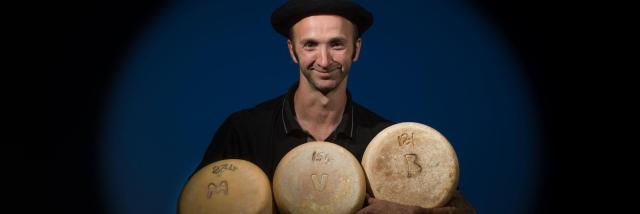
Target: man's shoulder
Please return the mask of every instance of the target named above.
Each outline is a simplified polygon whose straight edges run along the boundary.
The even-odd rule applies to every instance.
[[[385,118],[363,106],[355,102],[353,102],[354,111],[354,115],[357,119],[358,126],[365,129],[371,130],[375,132],[379,131],[393,124],[393,122]]]
[[[280,109],[282,104],[282,100],[284,99],[284,95],[283,95],[267,100],[256,105],[250,108],[243,109],[239,111],[233,113],[228,117],[227,121],[237,125],[242,124],[255,124],[260,122],[271,121],[267,119],[275,118],[276,114]]]

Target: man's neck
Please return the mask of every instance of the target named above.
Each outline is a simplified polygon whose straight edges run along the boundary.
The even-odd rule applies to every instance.
[[[346,106],[347,99],[346,86],[346,79],[344,79],[336,89],[325,94],[315,89],[305,80],[301,80],[294,96],[294,107],[296,114],[296,118],[301,127],[309,132],[317,140],[325,140],[339,124],[342,118],[343,113]]]

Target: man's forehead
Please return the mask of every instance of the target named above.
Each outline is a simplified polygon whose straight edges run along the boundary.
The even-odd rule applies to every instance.
[[[305,24],[312,24],[316,26],[319,25],[343,25],[347,24],[351,25],[352,23],[347,19],[341,16],[335,15],[312,15],[314,16],[309,16],[302,19],[295,24],[294,23],[294,27],[302,23]]]
[[[328,36],[339,37],[347,37],[347,35],[352,35],[354,32],[354,25],[347,19],[343,17],[335,15],[315,15],[313,16],[305,17],[295,24],[292,28],[294,35],[301,36],[313,36],[317,34],[324,34]]]

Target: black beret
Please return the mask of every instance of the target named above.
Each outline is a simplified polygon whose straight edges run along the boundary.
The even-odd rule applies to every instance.
[[[271,22],[274,29],[279,33],[288,38],[290,28],[303,18],[314,15],[320,15],[324,14],[337,15],[341,16],[349,20],[357,26],[360,36],[373,24],[373,15],[363,7],[356,3],[350,0],[289,0],[273,12],[271,18]]]

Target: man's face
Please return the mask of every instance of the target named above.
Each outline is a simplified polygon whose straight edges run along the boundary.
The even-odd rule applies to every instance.
[[[288,45],[292,59],[296,63],[300,65],[301,81],[306,81],[317,90],[326,94],[336,89],[347,77],[351,64],[357,60],[361,45],[361,39],[355,40],[354,35],[355,28],[353,24],[343,17],[332,15],[319,15],[307,17],[301,20],[292,27],[292,33],[291,40],[288,41]]]

